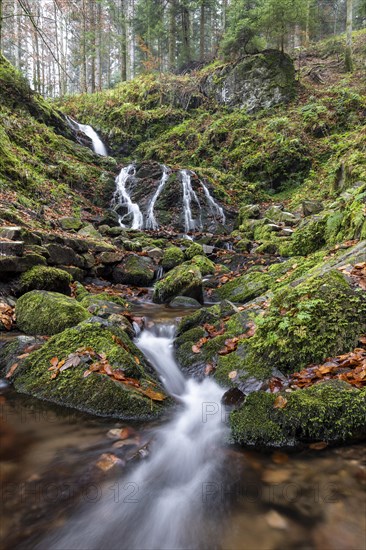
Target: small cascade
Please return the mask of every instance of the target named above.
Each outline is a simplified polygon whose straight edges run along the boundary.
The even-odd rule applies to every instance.
[[[119,216],[119,223],[121,227],[127,227],[124,223],[125,218],[132,215],[132,222],[131,229],[141,229],[143,226],[143,216],[139,207],[138,204],[133,202],[127,190],[127,182],[130,176],[134,176],[136,172],[136,167],[132,164],[130,164],[123,168],[116,179],[116,191],[114,195],[114,202],[116,207],[120,206],[127,208],[127,213],[122,216]]]
[[[159,184],[154,195],[153,196],[148,207],[145,225],[146,229],[150,229],[155,230],[159,228],[159,226],[155,218],[154,211],[155,204],[165,185],[168,180],[170,171],[166,165],[162,165],[163,173]]]
[[[163,278],[164,274],[164,268],[162,266],[158,266],[158,267],[156,271],[156,279],[157,281]]]
[[[191,180],[191,172],[188,170],[181,170],[180,172],[182,181],[183,195],[183,204],[184,216],[185,232],[193,231],[196,229],[202,229],[202,225],[201,218],[198,225],[196,221],[193,217],[191,207],[192,200],[194,200],[197,204],[201,213],[201,207],[197,196],[195,192],[192,187]]]
[[[136,344],[154,367],[169,394],[175,397],[180,404],[170,421],[156,428],[152,434],[149,458],[141,461],[125,475],[101,487],[101,497],[98,501],[82,508],[58,532],[44,540],[39,549],[51,548],[58,550],[68,548],[84,550],[98,550],[102,548],[128,550],[167,550],[216,548],[216,534],[212,533],[210,541],[201,525],[216,512],[219,505],[216,501],[210,504],[211,488],[217,481],[224,457],[220,450],[220,444],[227,435],[225,416],[221,408],[221,399],[224,391],[211,377],[199,382],[193,379],[185,379],[175,360],[173,343],[175,326],[158,323],[141,332]],[[116,499],[116,486],[120,491]]]
[[[80,124],[76,121],[69,117],[68,116],[69,123],[74,129],[75,127],[89,138],[91,139],[94,152],[101,156],[108,156],[107,150],[104,144],[95,130],[91,126],[87,125]]]
[[[200,183],[203,189],[208,203],[213,214],[219,218],[220,222],[225,225],[226,219],[223,208],[218,205],[211,195],[208,189],[202,181],[200,181]]]

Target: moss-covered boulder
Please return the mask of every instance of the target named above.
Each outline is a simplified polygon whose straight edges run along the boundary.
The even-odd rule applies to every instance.
[[[113,269],[113,279],[115,283],[129,284],[137,286],[148,286],[153,281],[155,273],[154,268],[154,264],[151,258],[143,256],[139,256],[134,254],[130,254],[124,258],[124,260]]]
[[[199,268],[194,265],[187,264],[183,264],[173,269],[162,279],[156,283],[154,287],[153,300],[156,303],[168,303],[177,296],[189,296],[201,303],[203,302],[202,277]]]
[[[32,290],[41,290],[52,291],[67,295],[71,294],[70,284],[72,280],[72,276],[68,273],[60,269],[52,267],[42,266],[35,266],[23,274],[21,274],[18,294],[24,294]]]
[[[185,257],[189,260],[196,256],[200,256],[198,255],[204,256],[204,253],[203,246],[198,243],[192,243],[185,251]]]
[[[318,250],[324,246],[326,242],[325,234],[326,222],[326,216],[313,216],[315,217],[304,220],[292,236],[292,241],[291,246],[293,255],[307,255]]]
[[[234,302],[243,303],[263,294],[269,289],[272,281],[272,277],[266,273],[261,271],[251,271],[230,281],[216,290],[215,294],[221,299],[227,299]]]
[[[216,267],[214,262],[213,262],[205,256],[201,255],[196,255],[191,259],[190,263],[196,266],[200,269],[202,276],[210,275],[215,273],[215,269]]]
[[[55,292],[34,290],[25,294],[17,301],[15,310],[18,329],[25,333],[32,335],[54,335],[68,328],[76,325],[89,317],[88,311],[79,303],[76,300]]]
[[[340,443],[366,436],[366,389],[360,390],[354,389],[349,384],[339,381],[329,381],[320,383],[305,389],[300,389],[289,393],[285,392],[274,394],[261,391],[255,392],[248,396],[240,409],[231,413],[230,422],[234,441],[242,445],[262,448],[297,447],[302,444],[314,441],[323,441],[331,443]],[[279,396],[283,397],[280,408],[276,405],[279,401]]]
[[[146,419],[158,416],[168,402],[154,371],[143,355],[128,337],[125,332],[114,325],[84,322],[77,326],[52,337],[42,348],[31,353],[15,372],[12,378],[17,391],[48,401],[98,415],[132,419]],[[56,357],[59,361],[66,360],[73,353],[81,354],[81,362],[62,371],[55,377],[50,369],[52,359]],[[108,364],[111,374],[103,374],[99,372],[100,355]],[[88,354],[82,355],[82,349],[88,349]],[[85,377],[86,371],[91,373]]]
[[[299,370],[309,364],[321,361],[328,357],[349,351],[354,348],[358,338],[366,329],[366,297],[363,290],[353,288],[339,271],[331,270],[325,274],[311,277],[294,287],[287,286],[276,292],[268,309],[263,317],[256,319],[258,328],[250,343],[250,352],[246,360],[250,364],[259,368],[263,368],[270,363],[284,372],[292,372]]]
[[[167,271],[183,263],[185,259],[184,253],[180,248],[175,246],[171,246],[165,250],[162,260],[161,264],[163,268]]]

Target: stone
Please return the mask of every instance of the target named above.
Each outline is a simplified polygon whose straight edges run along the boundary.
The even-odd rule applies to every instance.
[[[113,281],[116,283],[129,284],[136,286],[147,286],[153,281],[155,274],[153,261],[147,257],[130,254],[123,259],[121,263],[117,264],[113,269],[112,274]]]
[[[308,216],[316,214],[322,211],[323,209],[323,205],[320,201],[312,200],[306,200],[302,202],[302,212],[305,217]]]
[[[202,305],[196,300],[192,298],[185,296],[177,296],[169,303],[169,307],[176,308],[193,308],[197,309],[202,307]]]
[[[18,226],[13,226],[15,227],[6,227],[0,228],[0,238],[3,239],[13,240],[17,241],[21,240],[22,236],[22,228]]]
[[[88,224],[78,231],[78,234],[82,236],[94,239],[102,239],[102,237],[101,233],[97,230],[96,230],[92,224]]]
[[[187,264],[183,264],[174,268],[163,278],[156,283],[154,287],[153,300],[156,303],[169,303],[177,296],[187,296],[193,298],[203,304],[202,276],[199,268],[194,265]]]
[[[82,257],[76,254],[74,250],[70,247],[61,245],[61,244],[52,243],[47,245],[45,247],[49,254],[49,261],[48,259],[50,265],[71,265],[82,268],[84,267],[84,261]]]
[[[0,274],[11,274],[22,273],[26,271],[32,267],[36,265],[46,265],[46,259],[38,254],[28,254],[21,257],[13,256],[0,256]]]
[[[287,103],[296,96],[296,87],[295,70],[293,62],[289,56],[277,50],[265,50],[257,54],[247,55],[237,62],[217,69],[206,77],[201,84],[204,94],[215,99],[219,103],[231,107],[237,107],[252,112],[262,109],[267,109],[281,103]]]
[[[148,257],[152,258],[154,261],[158,262],[163,258],[164,254],[163,250],[162,250],[159,248],[154,248],[147,251],[147,253]]]
[[[91,316],[76,300],[55,292],[51,292],[34,290],[25,294],[17,301],[15,310],[18,328],[26,334],[33,335],[52,335],[61,332],[67,328],[75,325]]]
[[[68,231],[77,231],[81,228],[83,224],[80,218],[72,217],[63,217],[58,220],[60,225],[63,230]]]
[[[0,255],[11,256],[22,256],[24,251],[24,242],[22,241],[10,241],[0,240]]]
[[[112,264],[121,262],[124,256],[123,252],[103,252],[98,256],[98,260],[103,264]]]
[[[71,290],[70,286],[72,279],[71,275],[60,269],[46,266],[35,266],[21,275],[19,285],[18,295],[24,294],[32,290],[43,290],[52,291],[67,295],[71,295]]]
[[[183,263],[185,258],[184,257],[184,253],[179,247],[173,246],[166,249],[161,263],[162,267],[167,271]]]

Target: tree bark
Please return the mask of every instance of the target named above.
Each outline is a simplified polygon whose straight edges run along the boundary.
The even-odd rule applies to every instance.
[[[352,42],[353,18],[353,0],[347,0],[347,5],[346,28],[346,39],[345,62],[345,67],[347,72],[352,72],[353,68]]]

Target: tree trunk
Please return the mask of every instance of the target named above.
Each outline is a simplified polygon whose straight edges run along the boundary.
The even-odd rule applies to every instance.
[[[347,6],[346,29],[346,41],[345,62],[345,66],[347,72],[352,72],[353,68],[352,44],[352,39],[353,17],[353,0],[347,0]]]
[[[191,55],[190,32],[190,15],[187,6],[182,6],[181,10],[182,32],[182,59],[185,64],[189,64],[191,60]]]
[[[201,0],[200,11],[200,60],[203,61],[205,57],[205,31],[206,15],[206,11],[205,0]]]
[[[169,15],[169,60],[168,58],[169,69],[172,70],[175,68],[176,58],[176,4],[175,0],[170,0]]]

